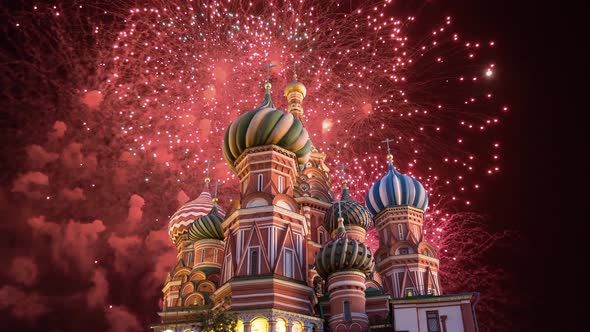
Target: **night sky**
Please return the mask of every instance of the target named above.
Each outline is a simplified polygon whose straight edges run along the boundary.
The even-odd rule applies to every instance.
[[[92,61],[106,58],[86,34],[94,32],[82,14],[75,24],[57,25],[49,18],[33,19],[37,14],[28,1],[15,3],[3,1],[0,11],[3,37],[0,62],[0,140],[0,212],[4,216],[0,228],[1,239],[0,272],[0,326],[6,331],[140,331],[156,321],[161,287],[176,254],[167,234],[167,219],[180,204],[197,196],[202,187],[204,167],[200,158],[193,174],[179,174],[192,160],[179,159],[178,155],[165,149],[154,149],[154,159],[126,153],[127,145],[117,126],[128,126],[135,120],[123,121],[114,113],[104,112],[106,108],[118,109],[117,101],[85,91],[107,86],[101,80],[109,69],[71,72],[76,69],[99,68]],[[553,209],[547,198],[549,182],[548,151],[556,151],[547,134],[552,90],[547,83],[562,81],[562,71],[552,63],[559,55],[559,43],[568,43],[559,30],[564,25],[557,19],[548,25],[548,9],[522,3],[515,6],[509,1],[460,1],[446,3],[427,1],[417,17],[421,21],[440,21],[451,14],[454,26],[464,34],[493,40],[498,44],[493,59],[496,66],[494,92],[510,110],[501,116],[501,125],[492,134],[471,135],[469,149],[486,153],[496,138],[501,142],[500,172],[492,176],[473,177],[468,180],[482,185],[480,191],[459,196],[461,201],[469,200],[469,206],[444,205],[451,214],[475,213],[480,216],[488,239],[495,239],[493,245],[475,259],[465,259],[461,256],[472,249],[447,243],[462,263],[451,265],[450,274],[465,273],[469,291],[480,291],[484,297],[494,298],[478,316],[481,330],[528,331],[551,330],[542,319],[552,295],[547,292],[550,276],[546,269],[550,257],[546,252],[546,239],[555,235],[547,225],[547,213]],[[56,36],[62,44],[34,47],[35,40],[44,34],[43,24],[51,25],[48,35],[57,30],[80,28],[79,38],[70,40]],[[358,173],[372,166],[369,160],[350,175],[356,200],[363,199],[365,185],[381,173]],[[228,182],[221,187],[220,202],[237,193],[219,154],[213,176]],[[254,84],[240,91],[251,91],[237,108],[244,110],[255,108],[261,89]],[[435,144],[436,138],[425,135],[417,147],[445,156],[445,148]],[[115,32],[126,29],[126,23],[107,13],[100,21]],[[283,107],[281,93],[289,68],[282,68],[273,95],[279,107]],[[218,122],[195,125],[201,129],[227,128],[235,113]],[[415,172],[429,183],[433,174],[419,173],[420,166],[431,164],[435,157],[419,157]],[[355,150],[341,158],[368,157],[351,138],[350,143]],[[323,108],[336,106],[310,102],[311,118],[317,117]],[[405,136],[395,148],[404,162],[411,162],[411,156],[403,151]],[[333,136],[326,135],[324,147],[336,150],[342,148]],[[365,132],[379,125],[368,119],[367,127],[355,128],[351,122],[349,129]],[[432,192],[453,195],[458,188],[442,189],[432,184]],[[441,168],[436,175],[463,174],[457,169]],[[23,31],[15,28],[16,22],[37,22]],[[157,129],[181,130],[167,123],[159,123]],[[259,73],[241,79],[245,82],[259,80]],[[91,11],[117,9],[102,4]],[[218,142],[219,135],[198,138]],[[417,125],[417,121],[404,123],[400,129]],[[455,281],[447,288],[467,286]],[[445,270],[444,260],[453,259],[450,255],[441,260],[441,269]],[[73,55],[79,55],[83,61],[71,61]],[[310,124],[311,130],[321,131],[321,127]],[[152,114],[172,114],[164,109]],[[426,31],[437,24],[424,24]],[[396,10],[389,8],[384,13],[389,15]],[[118,3],[123,9],[134,7]],[[151,129],[135,135],[146,135]],[[376,156],[384,157],[383,149]]]

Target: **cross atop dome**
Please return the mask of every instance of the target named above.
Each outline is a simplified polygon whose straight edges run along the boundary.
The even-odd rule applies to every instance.
[[[205,180],[205,187],[207,188],[209,187],[210,177],[210,170],[211,164],[214,164],[215,162],[215,160],[205,160],[203,163],[207,165],[206,168],[206,176],[204,182]]]
[[[266,69],[266,78],[264,87],[268,92],[272,87],[272,86],[270,82],[270,68],[274,67],[278,66],[277,65],[270,63],[260,66],[261,69]]]
[[[391,153],[389,142],[393,142],[395,140],[387,138],[381,143],[386,143],[387,149],[387,158],[388,162],[390,165],[392,164],[393,156]]]

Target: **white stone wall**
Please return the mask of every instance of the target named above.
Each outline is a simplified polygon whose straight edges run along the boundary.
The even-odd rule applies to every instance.
[[[427,305],[416,307],[394,308],[395,330],[398,331],[421,332],[428,332],[426,312],[437,309],[439,316],[447,315],[446,323],[447,331],[460,332],[464,331],[463,322],[460,305],[458,304],[448,304],[437,305]],[[441,331],[442,329],[442,322],[441,324]]]

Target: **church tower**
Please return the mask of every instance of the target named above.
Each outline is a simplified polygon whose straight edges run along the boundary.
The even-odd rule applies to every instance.
[[[424,213],[428,205],[427,193],[422,184],[412,177],[398,172],[393,165],[393,157],[390,152],[389,147],[390,140],[386,140],[388,151],[387,159],[389,167],[385,176],[373,184],[366,196],[366,207],[373,213],[375,227],[379,235],[380,245],[375,253],[377,270],[380,274],[385,288],[392,298],[401,298],[427,294],[440,295],[441,291],[438,279],[439,262],[435,248],[424,240],[423,231]]]
[[[315,267],[320,276],[327,281],[327,290],[329,294],[329,307],[330,311],[329,324],[331,331],[350,331],[361,332],[369,330],[369,320],[366,310],[366,298],[365,294],[367,277],[371,272],[374,263],[372,254],[363,242],[348,237],[341,212],[339,209],[338,225],[333,239],[325,244],[316,256]]]
[[[222,280],[225,284],[215,293],[215,301],[232,311],[241,313],[255,310],[264,317],[269,318],[270,330],[274,330],[273,311],[282,310],[299,314],[319,322],[313,315],[314,311],[314,289],[308,285],[308,254],[305,240],[309,233],[309,226],[294,197],[294,188],[299,172],[309,159],[311,148],[308,132],[297,117],[290,113],[285,113],[275,108],[271,98],[268,71],[264,101],[259,107],[238,117],[227,129],[223,145],[224,156],[240,180],[240,206],[230,212],[223,224],[226,235],[225,249],[226,255],[222,273]],[[244,321],[244,331],[248,332],[255,327],[248,325],[249,318],[240,316]]]

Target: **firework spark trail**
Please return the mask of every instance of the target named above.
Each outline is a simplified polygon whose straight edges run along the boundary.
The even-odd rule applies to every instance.
[[[87,198],[98,206],[116,206],[127,193],[142,190],[158,226],[173,209],[174,198],[180,188],[189,189],[203,180],[203,160],[212,158],[219,160],[212,176],[236,184],[235,176],[222,161],[221,143],[225,129],[236,116],[256,107],[262,98],[264,74],[259,66],[269,62],[279,65],[271,70],[274,103],[286,110],[282,89],[291,79],[293,64],[297,63],[298,78],[307,86],[308,95],[304,102],[304,122],[316,147],[328,154],[328,165],[350,164],[349,187],[361,202],[368,187],[386,172],[384,138],[393,138],[394,163],[399,170],[417,177],[427,188],[433,204],[426,217],[425,233],[440,250],[445,285],[478,287],[477,279],[467,286],[457,272],[466,266],[464,237],[487,234],[489,244],[497,240],[494,235],[485,233],[481,225],[462,213],[486,178],[499,172],[500,147],[495,128],[507,109],[494,95],[492,82],[494,74],[493,41],[466,41],[454,30],[451,17],[442,17],[439,25],[420,21],[419,10],[397,7],[390,1],[358,5],[305,1],[293,3],[273,2],[244,2],[151,1],[139,8],[122,1],[75,1],[53,6],[39,4],[10,13],[6,33],[11,39],[1,55],[5,83],[24,87],[18,95],[8,88],[1,91],[17,118],[28,124],[15,134],[28,144],[42,144],[46,135],[27,134],[57,120],[67,122],[71,143],[81,143],[80,172],[73,175],[47,166],[51,187],[74,182],[85,189]],[[480,250],[471,251],[470,262],[476,261],[488,244],[469,243]],[[237,186],[224,186],[221,197],[237,197]],[[51,139],[44,146],[48,151],[63,148]],[[35,116],[17,113],[24,108],[38,111]],[[376,235],[372,230],[368,241],[376,247]],[[119,195],[113,195],[110,184],[118,187]],[[79,213],[65,207],[59,213]],[[332,170],[333,179],[339,178],[339,171]],[[144,227],[155,230],[154,223]]]

